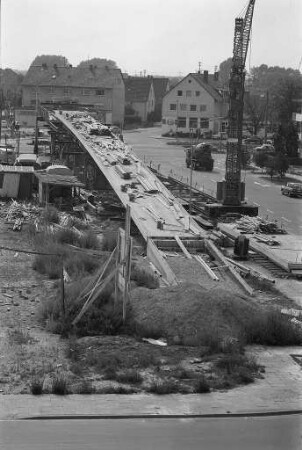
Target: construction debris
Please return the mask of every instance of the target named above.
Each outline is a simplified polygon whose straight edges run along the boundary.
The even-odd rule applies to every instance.
[[[237,228],[245,233],[253,234],[257,232],[267,234],[284,234],[285,232],[284,228],[279,228],[276,219],[275,221],[271,221],[264,219],[259,216],[255,217],[246,216],[242,216],[240,219],[236,220]]]

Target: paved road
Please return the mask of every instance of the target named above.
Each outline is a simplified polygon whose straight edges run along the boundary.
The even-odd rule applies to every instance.
[[[291,234],[302,235],[302,199],[289,198],[281,195],[280,188],[284,181],[275,180],[271,182],[269,177],[248,171],[242,173],[242,178],[246,183],[246,201],[259,205],[259,215],[273,219],[277,219],[279,224],[284,226]],[[185,182],[189,181],[190,171],[185,165],[185,154],[182,146],[166,145],[167,139],[159,139],[161,130],[157,128],[142,129],[137,132],[124,132],[125,142],[131,145],[136,154],[149,165],[151,160],[153,167],[158,168],[159,164],[160,171],[167,174],[170,173]],[[216,182],[224,178],[225,159],[225,155],[219,154],[213,155],[215,161],[213,172],[193,171],[193,185],[202,189],[214,196],[216,195]]]
[[[269,417],[255,418],[242,417],[238,418],[188,419],[190,418],[176,419],[153,418],[149,419],[82,419],[11,421],[0,421],[0,450],[100,450],[198,450],[202,449],[211,450],[221,449],[226,450],[296,450],[301,449],[301,415]]]

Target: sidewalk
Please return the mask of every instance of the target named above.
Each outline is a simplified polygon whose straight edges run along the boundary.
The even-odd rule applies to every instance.
[[[236,388],[229,391],[190,395],[182,395],[178,394],[163,396],[158,396],[146,394],[122,395],[75,395],[63,397],[48,395],[37,397],[29,395],[2,395],[0,405],[0,420],[40,417],[88,416],[110,417],[148,416],[199,415],[204,416],[208,415],[257,414],[263,414],[299,411],[302,412],[302,368],[290,355],[300,355],[302,361],[302,347],[272,348],[253,347],[251,353],[256,355],[258,362],[265,366],[264,379],[257,380],[252,384]]]

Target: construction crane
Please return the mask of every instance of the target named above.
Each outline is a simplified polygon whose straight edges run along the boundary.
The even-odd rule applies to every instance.
[[[228,125],[228,134],[225,179],[221,182],[217,183],[217,199],[221,201],[224,206],[240,206],[245,196],[245,185],[241,180],[242,141],[242,131],[244,98],[245,65],[250,37],[255,0],[250,0],[246,10],[245,17],[235,18],[235,27],[232,64],[229,82],[229,102]]]

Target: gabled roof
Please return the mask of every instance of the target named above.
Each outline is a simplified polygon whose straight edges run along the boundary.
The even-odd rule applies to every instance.
[[[217,80],[214,75],[208,73],[208,77],[206,82],[204,74],[198,73],[189,73],[189,74],[176,84],[169,92],[170,92],[175,89],[186,79],[191,76],[191,77],[195,79],[198,84],[212,96],[215,100],[216,101],[220,102],[224,99],[223,98],[222,92],[223,88],[221,83],[218,78]]]
[[[129,77],[124,80],[125,86],[125,102],[145,102],[148,100],[153,80],[152,77]]]
[[[62,66],[48,66],[45,64],[40,66],[30,66],[30,67],[22,83],[23,86],[62,86],[71,87],[112,88],[116,83],[117,78],[122,79],[122,75],[120,69],[115,69],[108,67],[102,67],[102,68],[94,66],[82,67]]]
[[[154,77],[153,80],[154,91],[155,97],[156,102],[162,101],[163,97],[164,97],[168,90],[169,83],[169,79],[168,78],[160,77]]]

